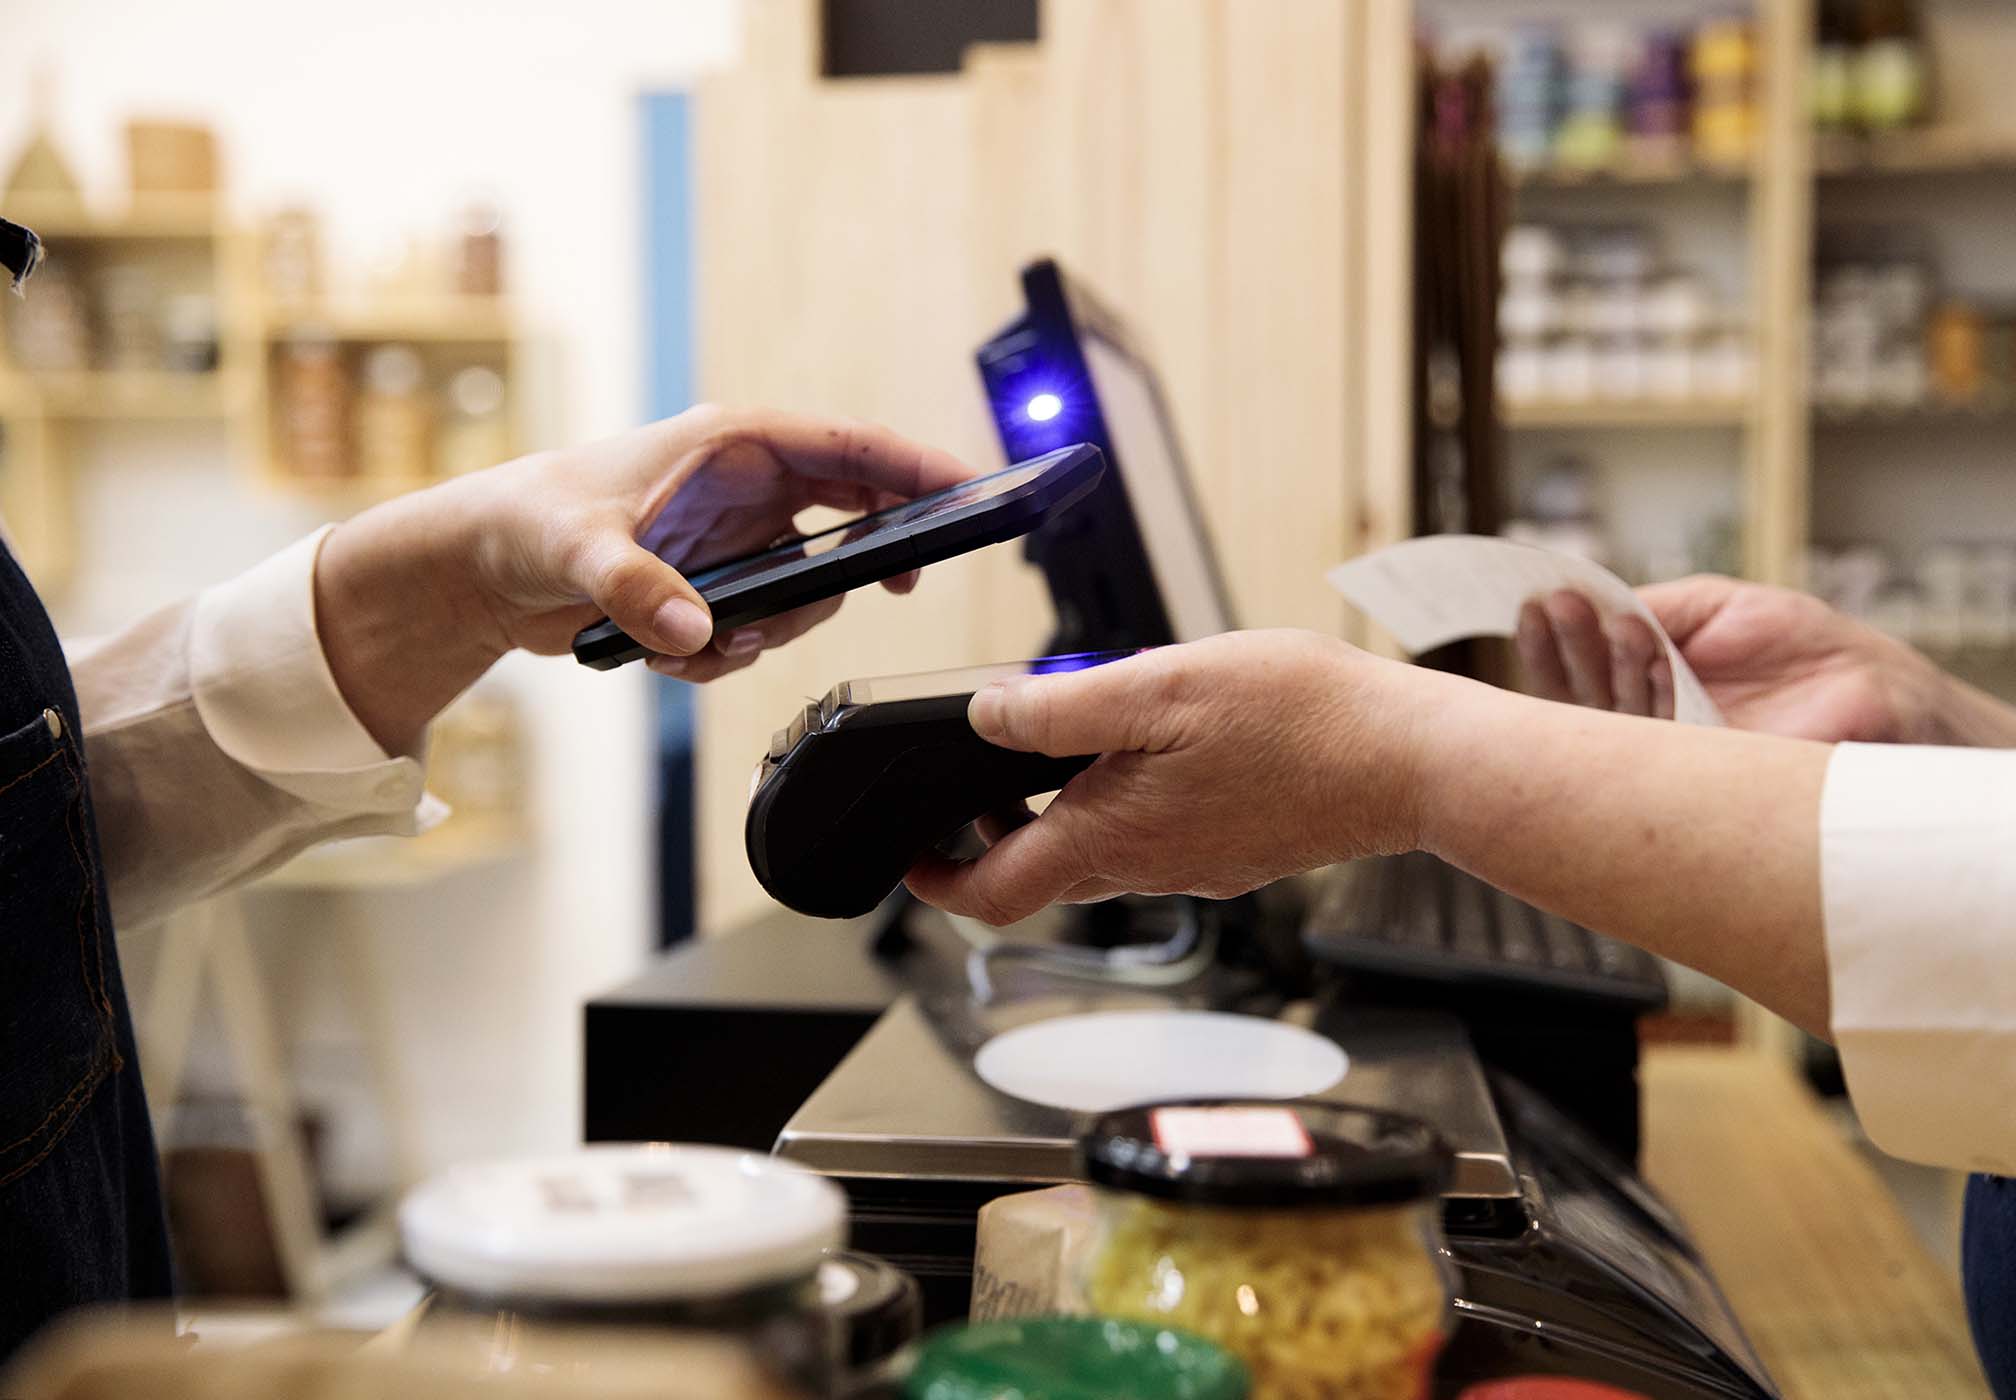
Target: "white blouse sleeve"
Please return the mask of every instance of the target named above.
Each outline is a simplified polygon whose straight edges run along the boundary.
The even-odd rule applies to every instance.
[[[388,755],[373,740],[342,699],[320,645],[315,625],[313,575],[325,528],[240,575],[109,636],[74,645],[68,655],[84,723],[87,764],[115,917],[128,926],[152,922],[181,904],[263,874],[317,841],[348,835],[418,832],[446,811],[424,792],[424,755]]]
[[[1831,758],[1822,801],[1822,891],[1834,1027],[1852,1101],[1872,1142],[1895,1156],[1941,1166],[2016,1175],[2016,751],[1842,744]]]

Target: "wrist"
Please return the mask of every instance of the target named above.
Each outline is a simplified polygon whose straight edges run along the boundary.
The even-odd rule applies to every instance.
[[[431,718],[494,663],[510,647],[475,587],[475,534],[447,488],[436,488],[378,505],[337,526],[324,541],[315,568],[316,632],[340,691],[356,717],[388,753],[411,752]]]

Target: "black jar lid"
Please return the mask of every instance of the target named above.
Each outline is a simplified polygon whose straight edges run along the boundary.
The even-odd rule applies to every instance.
[[[864,1370],[891,1356],[916,1339],[921,1330],[922,1311],[920,1287],[911,1276],[877,1257],[854,1251],[828,1250],[817,1273],[822,1310],[834,1321],[849,1371]]]
[[[1309,1208],[1393,1205],[1425,1200],[1437,1195],[1449,1179],[1453,1155],[1435,1131],[1419,1119],[1388,1111],[1355,1106],[1247,1100],[1200,1100],[1141,1106],[1106,1114],[1078,1142],[1082,1175],[1099,1185],[1167,1200],[1222,1207]]]

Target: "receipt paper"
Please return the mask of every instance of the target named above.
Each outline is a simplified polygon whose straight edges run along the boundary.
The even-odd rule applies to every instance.
[[[1326,577],[1343,596],[1392,634],[1409,653],[1417,654],[1468,636],[1514,636],[1520,607],[1529,599],[1566,588],[1583,593],[1606,624],[1626,612],[1645,621],[1665,651],[1672,670],[1676,719],[1689,724],[1721,725],[1719,712],[1658,621],[1629,585],[1602,566],[1580,557],[1497,538],[1468,535],[1436,535],[1408,540],[1337,566]]]

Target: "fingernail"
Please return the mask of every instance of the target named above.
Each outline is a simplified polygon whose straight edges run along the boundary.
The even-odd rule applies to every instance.
[[[684,674],[688,665],[687,657],[656,656],[647,661],[647,668],[659,675],[671,678],[678,678]]]
[[[761,632],[751,628],[744,628],[730,633],[719,645],[724,654],[731,657],[739,657],[748,655],[762,649],[763,639]]]
[[[1002,715],[1005,689],[1003,682],[996,681],[985,686],[977,692],[969,703],[969,724],[980,737],[991,739],[1003,733]]]
[[[661,606],[653,618],[653,631],[660,642],[667,644],[668,649],[680,653],[691,653],[706,645],[714,632],[711,617],[699,606],[686,598],[674,598]]]

